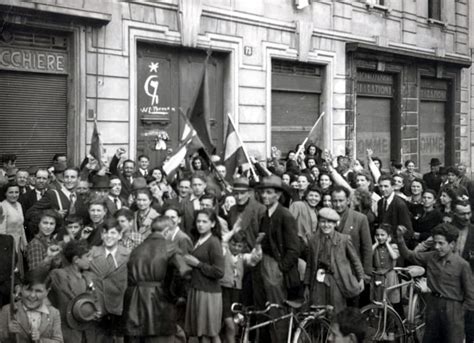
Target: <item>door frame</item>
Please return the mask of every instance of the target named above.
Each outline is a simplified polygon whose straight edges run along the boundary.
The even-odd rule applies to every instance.
[[[124,21],[125,30],[129,32],[128,44],[125,50],[130,55],[129,62],[130,71],[129,80],[129,145],[129,159],[135,159],[137,151],[137,80],[138,42],[162,45],[170,45],[176,47],[182,47],[180,35],[175,32],[169,31],[167,27],[154,27],[151,31],[149,26],[143,23]],[[242,68],[241,56],[243,53],[243,43],[241,38],[237,37],[232,37],[224,35],[207,33],[206,35],[199,35],[196,48],[204,50],[210,49],[221,52],[228,53],[228,58],[224,67],[224,101],[223,106],[225,114],[229,113],[233,118],[238,130],[239,121],[238,82],[238,76],[239,68]]]

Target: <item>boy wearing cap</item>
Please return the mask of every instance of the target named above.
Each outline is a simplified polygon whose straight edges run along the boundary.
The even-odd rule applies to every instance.
[[[337,313],[346,307],[346,300],[357,296],[364,290],[364,271],[360,260],[349,235],[340,233],[335,230],[340,218],[338,214],[335,210],[328,208],[323,208],[319,211],[318,218],[318,229],[316,235],[309,241],[309,255],[304,280],[305,290],[304,292],[305,298],[315,305],[332,305]]]
[[[2,309],[0,315],[0,342],[63,342],[60,315],[57,309],[45,303],[46,298],[50,289],[50,282],[47,269],[38,268],[27,273],[20,287],[20,300],[13,305],[5,305]],[[10,312],[13,308],[14,313]]]
[[[406,259],[416,264],[421,265],[426,268],[428,286],[432,291],[429,295],[425,315],[425,330],[423,342],[437,342],[462,343],[464,336],[464,310],[474,310],[474,287],[472,273],[468,262],[457,254],[453,253],[458,235],[457,228],[446,222],[435,227],[432,232],[435,251],[425,252],[415,252],[408,249],[403,236],[406,229],[402,226],[397,227],[397,235],[400,254]]]

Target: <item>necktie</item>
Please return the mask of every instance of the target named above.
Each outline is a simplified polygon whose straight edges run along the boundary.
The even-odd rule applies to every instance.
[[[69,197],[70,203],[69,210],[69,214],[75,214],[76,211],[75,210],[76,195],[75,193],[71,193]]]
[[[115,263],[114,259],[112,255],[112,253],[109,253],[106,258],[107,264],[109,268],[109,272],[110,271],[115,269]]]
[[[121,209],[120,208],[120,206],[119,201],[117,197],[114,198],[114,203],[117,210]]]
[[[386,211],[387,209],[387,199],[385,198],[383,198],[383,211]]]
[[[144,176],[146,177],[148,175],[148,171],[146,170],[144,170]]]

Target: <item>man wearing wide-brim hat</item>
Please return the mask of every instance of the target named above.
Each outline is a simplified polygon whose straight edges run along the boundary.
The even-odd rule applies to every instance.
[[[265,307],[266,302],[282,304],[288,297],[291,292],[300,288],[301,284],[298,271],[299,243],[296,221],[289,211],[279,203],[279,199],[285,190],[281,178],[275,175],[262,178],[261,182],[257,187],[260,193],[262,203],[266,208],[266,213],[260,222],[259,231],[266,234],[262,242],[262,248],[263,256],[261,262],[256,266],[253,275],[254,293],[256,305],[261,308]],[[270,330],[271,342],[285,342],[287,338],[287,323],[279,320]],[[275,318],[283,314],[281,310],[275,310],[269,314]]]
[[[441,181],[440,171],[441,161],[437,158],[432,158],[429,163],[431,171],[423,175],[423,179],[426,184],[426,188],[435,190],[437,193],[439,192],[442,180]]]
[[[260,227],[260,221],[263,217],[266,209],[265,206],[260,203],[256,200],[250,187],[248,178],[244,177],[240,177],[234,180],[233,189],[233,194],[237,204],[230,208],[228,216],[229,227],[232,228],[240,217],[240,225],[242,229],[241,233],[245,236],[245,240],[247,244],[248,251],[251,251],[255,247],[255,243]]]

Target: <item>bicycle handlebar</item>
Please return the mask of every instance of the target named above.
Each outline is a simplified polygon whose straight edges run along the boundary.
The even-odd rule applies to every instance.
[[[231,312],[235,314],[239,313],[243,313],[246,315],[265,314],[269,312],[272,308],[283,308],[283,306],[278,304],[271,303],[267,303],[265,309],[261,310],[249,310],[249,307],[245,308],[242,303],[233,303],[231,306]]]

